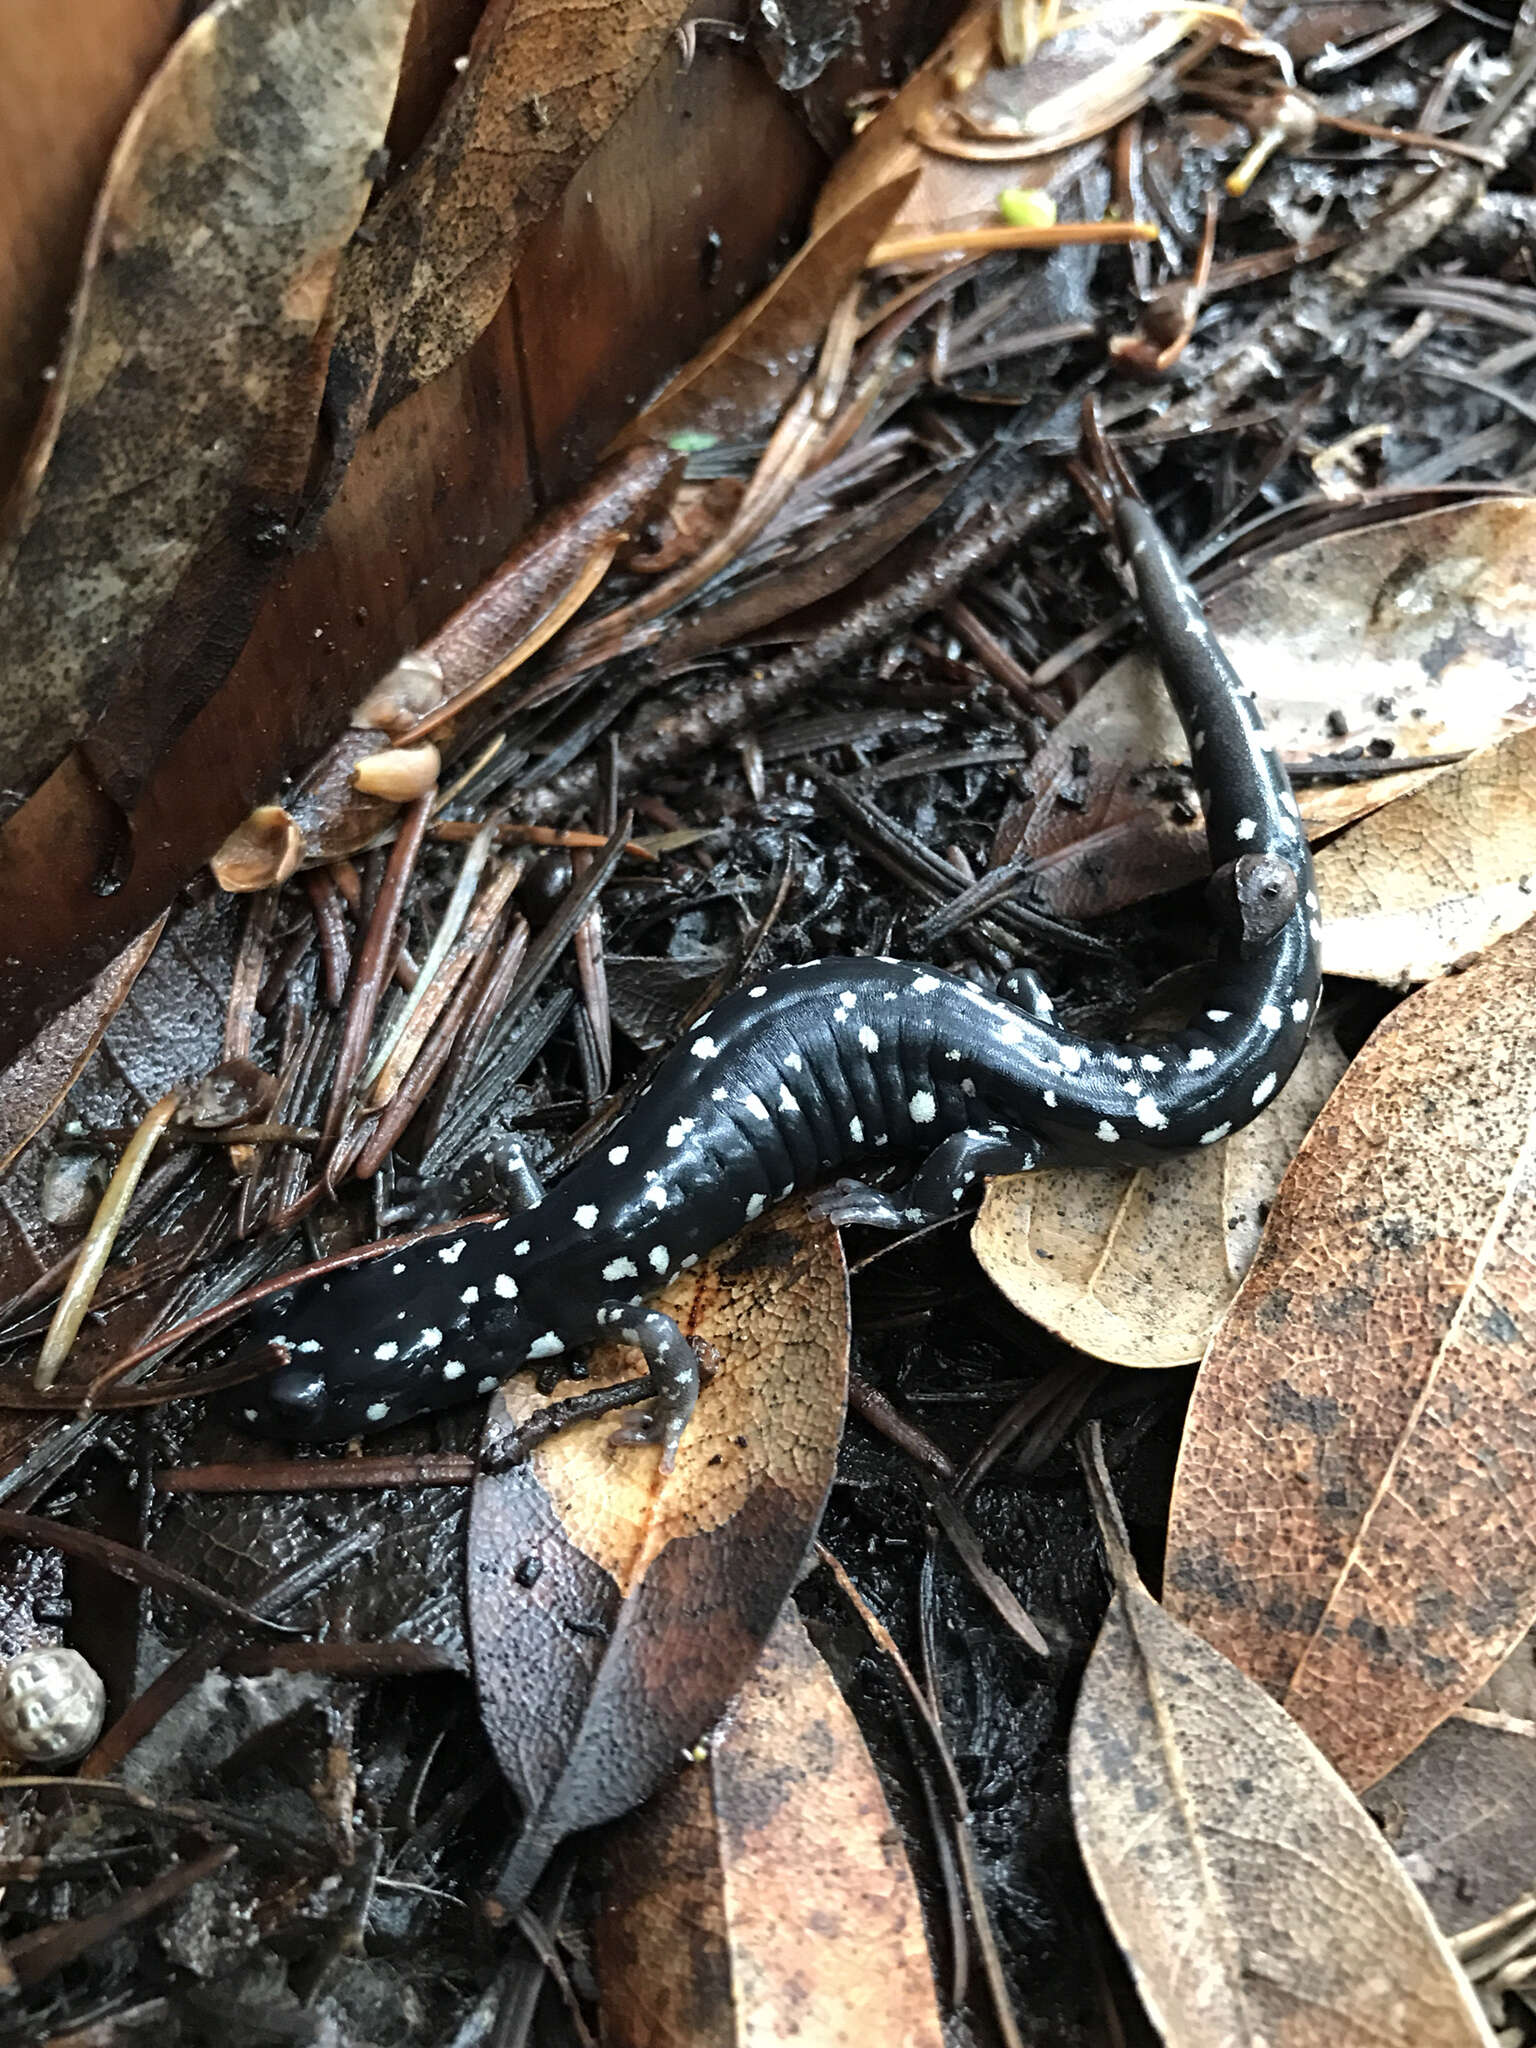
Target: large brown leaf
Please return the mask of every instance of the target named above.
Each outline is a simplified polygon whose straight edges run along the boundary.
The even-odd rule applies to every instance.
[[[1421,1899],[1369,1816],[1306,1736],[1254,1681],[1169,1616],[1145,1591],[1117,1531],[1104,1528],[1116,1591],[1084,1678],[1070,1739],[1071,1794],[1078,1839],[1093,1882],[1149,2010],[1170,2048],[1491,2048],[1493,2038]]]
[[[609,1880],[595,1931],[605,2042],[612,2048],[734,2048],[792,2039],[827,2048],[880,2041],[906,2048],[940,2048],[943,2039],[915,1885],[880,1785],[856,1724],[792,1606],[784,1610],[745,1689],[703,1747],[705,1753],[619,1830],[609,1844]]]
[[[847,1280],[836,1233],[789,1206],[731,1241],[658,1298],[686,1333],[713,1344],[724,1364],[702,1395],[670,1476],[661,1475],[654,1447],[615,1445],[613,1421],[586,1422],[549,1441],[521,1465],[479,1479],[472,1508],[467,1596],[482,1716],[500,1764],[524,1804],[525,1834],[501,1887],[508,1898],[525,1891],[560,1838],[632,1808],[715,1719],[745,1679],[805,1559],[832,1475],[845,1395],[848,1348]],[[486,1440],[492,1449],[547,1401],[519,1379],[494,1399]],[[644,1370],[635,1352],[607,1346],[593,1356],[590,1381],[599,1386]]]
[[[367,200],[370,161],[388,122],[411,0],[223,0],[194,21],[141,99],[116,148],[92,230],[82,287],[52,398],[29,459],[17,537],[0,569],[0,744],[6,813],[33,789],[115,699],[113,729],[97,735],[91,766],[124,809],[168,740],[214,690],[236,655],[307,475],[330,338],[329,312],[337,262]]]
[[[687,9],[681,0],[644,0],[622,7],[552,9],[524,0],[491,0],[475,32],[466,69],[422,149],[374,212],[369,239],[350,252],[342,287],[343,320],[333,373],[340,446],[348,451],[367,424],[460,357],[486,328],[505,296],[516,259],[529,234],[629,100]]]
[[[1484,1682],[1536,1616],[1536,926],[1498,942],[1470,972],[1428,984],[1380,1025],[1323,1111],[1282,1185],[1256,1260],[1204,1363],[1188,1420],[1172,1508],[1164,1588],[1170,1608],[1275,1694],[1354,1785],[1373,1783]]]

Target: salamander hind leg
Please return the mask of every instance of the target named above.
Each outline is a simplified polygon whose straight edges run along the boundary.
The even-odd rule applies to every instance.
[[[985,1176],[1033,1170],[1040,1163],[1040,1147],[1027,1136],[969,1128],[950,1135],[930,1155],[906,1187],[883,1191],[856,1180],[838,1180],[810,1199],[810,1211],[843,1228],[852,1225],[896,1230],[934,1222],[953,1216]]]
[[[677,1449],[695,1407],[703,1374],[701,1352],[672,1318],[659,1311],[642,1309],[625,1300],[600,1303],[595,1316],[602,1334],[637,1346],[651,1368],[645,1377],[588,1389],[544,1408],[482,1456],[482,1469],[493,1472],[509,1469],[523,1462],[533,1449],[572,1424],[642,1404],[648,1412],[612,1435],[614,1444],[660,1443],[662,1451],[660,1470],[668,1474],[673,1468]]]

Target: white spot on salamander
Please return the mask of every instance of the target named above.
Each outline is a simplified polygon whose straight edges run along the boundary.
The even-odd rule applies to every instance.
[[[938,978],[929,974],[920,974],[911,984],[912,993],[921,995],[931,993],[939,988],[941,984]]]
[[[532,1342],[526,1354],[529,1360],[558,1356],[566,1349],[563,1341],[555,1331],[546,1331]]]
[[[399,1347],[397,1342],[391,1340],[379,1344],[375,1349],[373,1355],[376,1361],[388,1363],[398,1356]]]
[[[439,1328],[428,1326],[421,1330],[411,1347],[412,1353],[435,1350],[442,1345],[442,1333]]]
[[[715,1040],[707,1036],[701,1036],[691,1045],[691,1052],[694,1057],[701,1060],[711,1060],[718,1056],[719,1048]]]
[[[1230,1020],[1232,1013],[1224,1009],[1208,1009],[1205,1014],[1209,1021],[1216,1023],[1224,1023]]]
[[[651,1248],[648,1257],[651,1267],[659,1274],[664,1274],[668,1271],[670,1263],[670,1254],[665,1246],[659,1244]]]
[[[660,1210],[664,1210],[668,1203],[668,1197],[665,1185],[658,1180],[647,1187],[643,1199],[651,1203]]]
[[[1105,1144],[1118,1142],[1120,1134],[1108,1120],[1101,1120],[1097,1126],[1096,1137]]]
[[[1257,823],[1253,818],[1244,817],[1238,821],[1234,829],[1236,838],[1241,841],[1248,841],[1255,837],[1257,830]]]
[[[1225,1122],[1200,1136],[1199,1143],[1203,1146],[1214,1144],[1228,1135],[1232,1127],[1230,1122]]]
[[[473,1306],[477,1304],[480,1298],[478,1285],[471,1284],[462,1291],[460,1299],[465,1306]]]
[[[392,1274],[398,1277],[406,1272],[407,1269],[405,1261],[397,1261],[392,1264],[391,1270]]]
[[[850,1141],[855,1145],[861,1145],[864,1141],[864,1128],[861,1118],[855,1116],[849,1119],[848,1129]]]
[[[880,1040],[878,1035],[869,1025],[861,1025],[858,1034],[858,1039],[861,1046],[865,1051],[871,1054],[878,1053],[880,1046]]]
[[[1214,1050],[1204,1047],[1197,1047],[1188,1054],[1186,1064],[1190,1070],[1199,1070],[1211,1067],[1216,1063],[1217,1056]]]
[[[1136,1116],[1143,1125],[1150,1129],[1158,1130],[1167,1128],[1168,1119],[1150,1096],[1144,1096],[1136,1103]]]
[[[627,1278],[638,1278],[638,1268],[629,1258],[619,1257],[609,1262],[602,1270],[602,1279],[612,1282]]]
[[[596,1204],[583,1204],[575,1210],[573,1219],[578,1227],[584,1230],[590,1230],[595,1227],[599,1212]]]
[[[770,1112],[756,1093],[749,1093],[742,1098],[744,1107],[755,1117],[763,1123],[769,1123],[771,1119]]]
[[[627,1161],[630,1155],[630,1149],[628,1145],[619,1145],[609,1149],[607,1157],[610,1163],[617,1166],[622,1165]]]
[[[517,1298],[518,1291],[516,1281],[509,1274],[497,1274],[493,1283],[493,1291],[500,1299],[509,1300]]]
[[[752,987],[747,991],[750,999],[760,999],[768,993],[766,984],[759,984]]]
[[[442,1369],[442,1378],[447,1381],[452,1381],[462,1377],[466,1369],[462,1361],[450,1360],[444,1363]]]
[[[788,1114],[800,1114],[800,1103],[785,1083],[781,1082],[779,1094],[779,1105],[781,1110]]]
[[[1076,1073],[1083,1065],[1083,1056],[1077,1048],[1070,1045],[1064,1045],[1059,1048],[1059,1058],[1062,1068],[1069,1073]]]
[[[449,1265],[456,1263],[466,1247],[467,1241],[463,1239],[458,1239],[450,1246],[441,1248],[437,1254],[441,1262]]]
[[[762,1213],[765,1206],[765,1197],[760,1193],[754,1193],[747,1202],[745,1208],[745,1216],[747,1221],[755,1220]]]
[[[388,1403],[382,1401],[369,1404],[365,1411],[365,1418],[371,1422],[380,1422],[387,1418],[390,1411]]]
[[[1259,1012],[1260,1021],[1266,1030],[1273,1032],[1279,1030],[1283,1024],[1283,1015],[1279,1008],[1272,1004],[1265,1004]]]
[[[1291,1004],[1291,1012],[1293,1020],[1298,1024],[1303,1024],[1307,1022],[1310,1012],[1310,1005],[1306,998],[1298,998]]]
[[[496,1375],[489,1375],[481,1378],[477,1385],[477,1393],[484,1395],[494,1391],[500,1383]]]
[[[797,1052],[790,1052],[784,1055],[784,1064],[788,1069],[797,1073],[803,1071],[803,1061],[801,1055]]]
[[[1256,1107],[1266,1101],[1274,1092],[1277,1085],[1278,1075],[1272,1071],[1262,1079],[1253,1092],[1252,1103]]]
[[[936,1102],[933,1094],[926,1090],[918,1090],[911,1096],[908,1106],[910,1117],[915,1124],[926,1124],[932,1122],[936,1115]]]
[[[1058,1100],[1054,1090],[1048,1089],[1043,1092],[1042,1099],[1046,1107],[1055,1110],[1058,1105]]]
[[[312,1354],[319,1353],[323,1347],[319,1340],[311,1338],[298,1341],[293,1348],[298,1354]]]
[[[529,1252],[531,1247],[529,1240],[524,1239],[517,1242],[513,1248],[513,1256],[525,1257]]]
[[[1141,1056],[1140,1065],[1145,1072],[1153,1074],[1160,1073],[1165,1070],[1165,1062],[1160,1058],[1149,1054]]]
[[[673,1150],[681,1147],[689,1133],[695,1128],[695,1120],[684,1116],[671,1126],[666,1135],[667,1146]]]

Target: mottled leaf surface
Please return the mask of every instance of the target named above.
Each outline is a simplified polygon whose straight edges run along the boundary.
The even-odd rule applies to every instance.
[[[165,742],[211,693],[234,658],[306,477],[323,380],[335,269],[368,194],[368,162],[388,122],[411,0],[222,0],[195,19],[142,96],[115,149],[87,248],[84,279],[48,410],[30,455],[18,534],[0,567],[0,777],[5,812],[15,808],[116,698],[116,725],[98,740],[92,768],[125,809]]]
[[[1421,1899],[1371,1819],[1304,1733],[1258,1685],[1155,1603],[1138,1580],[1128,1553],[1108,1535],[1116,1592],[1087,1668],[1070,1738],[1071,1796],[1078,1839],[1096,1890],[1150,2013],[1171,2048],[1490,2048],[1493,2038]]]
[[[781,1615],[749,1681],[704,1746],[705,1753],[617,1831],[608,1843],[608,1883],[594,1928],[605,2041],[612,2048],[757,2048],[792,2039],[825,2048],[859,2048],[876,2040],[903,2048],[940,2048],[943,2040],[917,1892],[880,1784],[855,1722],[791,1605]]]
[[[836,1234],[790,1205],[731,1241],[658,1297],[683,1330],[714,1345],[724,1363],[702,1395],[670,1476],[660,1474],[655,1447],[615,1445],[613,1418],[584,1423],[549,1441],[520,1466],[478,1480],[471,1514],[468,1590],[471,1636],[483,1719],[499,1761],[525,1808],[518,1882],[531,1881],[556,1840],[637,1805],[740,1687],[790,1590],[810,1544],[833,1471],[844,1403],[848,1346],[846,1275]],[[521,1378],[494,1397],[487,1441],[493,1447],[546,1402]],[[637,1353],[608,1346],[592,1356],[592,1384],[633,1377],[644,1368]]]
[[[1365,818],[1318,853],[1316,882],[1323,910],[1322,962],[1325,972],[1400,986],[1429,979],[1468,959],[1536,913],[1536,727],[1514,733],[1427,778],[1421,788]]]
[[[1204,1363],[1189,1414],[1174,1494],[1164,1584],[1168,1607],[1275,1694],[1354,1785],[1373,1783],[1484,1682],[1536,1617],[1536,928],[1500,940],[1469,972],[1428,984],[1384,1020],[1334,1092],[1283,1182],[1256,1260]]]

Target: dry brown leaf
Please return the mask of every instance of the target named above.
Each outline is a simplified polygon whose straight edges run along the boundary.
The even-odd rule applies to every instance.
[[[1318,853],[1316,865],[1323,920],[1322,965],[1327,972],[1399,987],[1430,979],[1480,951],[1536,914],[1536,728],[1526,728],[1476,752],[1457,765],[1431,774],[1414,794],[1373,814]]]
[[[863,270],[869,252],[889,226],[907,192],[909,180],[898,180],[873,191],[811,238],[756,299],[742,309],[664,389],[625,431],[616,445],[667,440],[685,431],[744,439],[777,421],[822,344],[835,307]]]
[[[1172,1507],[1164,1584],[1169,1607],[1274,1693],[1354,1785],[1372,1784],[1478,1688],[1536,1618],[1536,987],[1536,925],[1501,941],[1469,972],[1428,984],[1389,1016],[1355,1060],[1308,1137],[1281,1188],[1256,1260],[1204,1363],[1189,1414]]]
[[[454,86],[426,142],[371,215],[368,240],[350,250],[341,285],[343,319],[332,376],[340,448],[348,453],[367,425],[457,360],[484,331],[506,295],[514,264],[528,236],[623,109],[654,64],[686,9],[681,0],[641,0],[623,7],[547,8],[519,0],[491,0],[476,28],[464,74]]]
[[[1258,566],[1210,598],[1207,615],[1239,672],[1253,688],[1283,757],[1296,761],[1387,741],[1402,760],[1481,747],[1530,722],[1536,705],[1536,501],[1501,497],[1324,536]],[[1037,800],[1025,837],[1042,905],[1064,916],[1098,915],[1195,879],[1208,868],[1203,829],[1177,807],[1196,807],[1185,736],[1148,655],[1139,650],[1113,666],[1054,729],[1030,767]],[[1338,787],[1306,786],[1297,795],[1308,824],[1337,829],[1415,785],[1395,777]]]
[[[615,1817],[644,1799],[683,1750],[699,1738],[744,1681],[804,1561],[833,1471],[845,1396],[848,1347],[847,1281],[837,1234],[790,1204],[724,1246],[657,1298],[685,1332],[713,1345],[724,1361],[683,1437],[673,1474],[662,1477],[655,1448],[615,1445],[612,1419],[579,1425],[543,1444],[520,1466],[478,1480],[470,1525],[469,1609],[482,1714],[499,1763],[524,1804],[525,1832],[501,1891],[511,1897],[534,1879],[554,1844],[571,1832]],[[492,1447],[549,1403],[521,1378],[493,1401],[487,1441]],[[610,1345],[593,1354],[589,1384],[600,1386],[644,1372],[637,1352]]]
[[[28,458],[19,531],[0,568],[0,753],[7,815],[112,705],[110,724],[92,735],[92,771],[125,810],[163,746],[215,689],[235,657],[306,480],[329,347],[331,291],[341,251],[357,224],[369,189],[368,160],[385,133],[411,0],[320,0],[296,11],[279,0],[224,0],[195,20],[142,96],[116,147],[87,247],[83,282],[49,405]]]
[[[1115,1586],[1111,1607],[1086,1670],[1070,1738],[1071,1795],[1078,1840],[1094,1886],[1152,2017],[1171,2048],[1492,2048],[1493,2038],[1426,1908],[1369,1816],[1304,1734],[1259,1686],[1151,1600],[1115,1530],[1104,1528]]]
[[[791,1604],[783,1612],[752,1676],[697,1760],[609,1839],[609,1881],[594,1929],[605,2042],[611,2048],[735,2048],[793,2040],[812,2048],[940,2048],[943,2040],[916,1889],[881,1787],[854,1720]]]
[[[1265,1211],[1302,1139],[1347,1065],[1330,1030],[1315,1030],[1295,1074],[1272,1111],[1216,1147],[1134,1171],[1056,1167],[992,1180],[971,1235],[981,1266],[1016,1308],[1090,1356],[1133,1367],[1166,1367],[1198,1361],[1254,1256]]]

